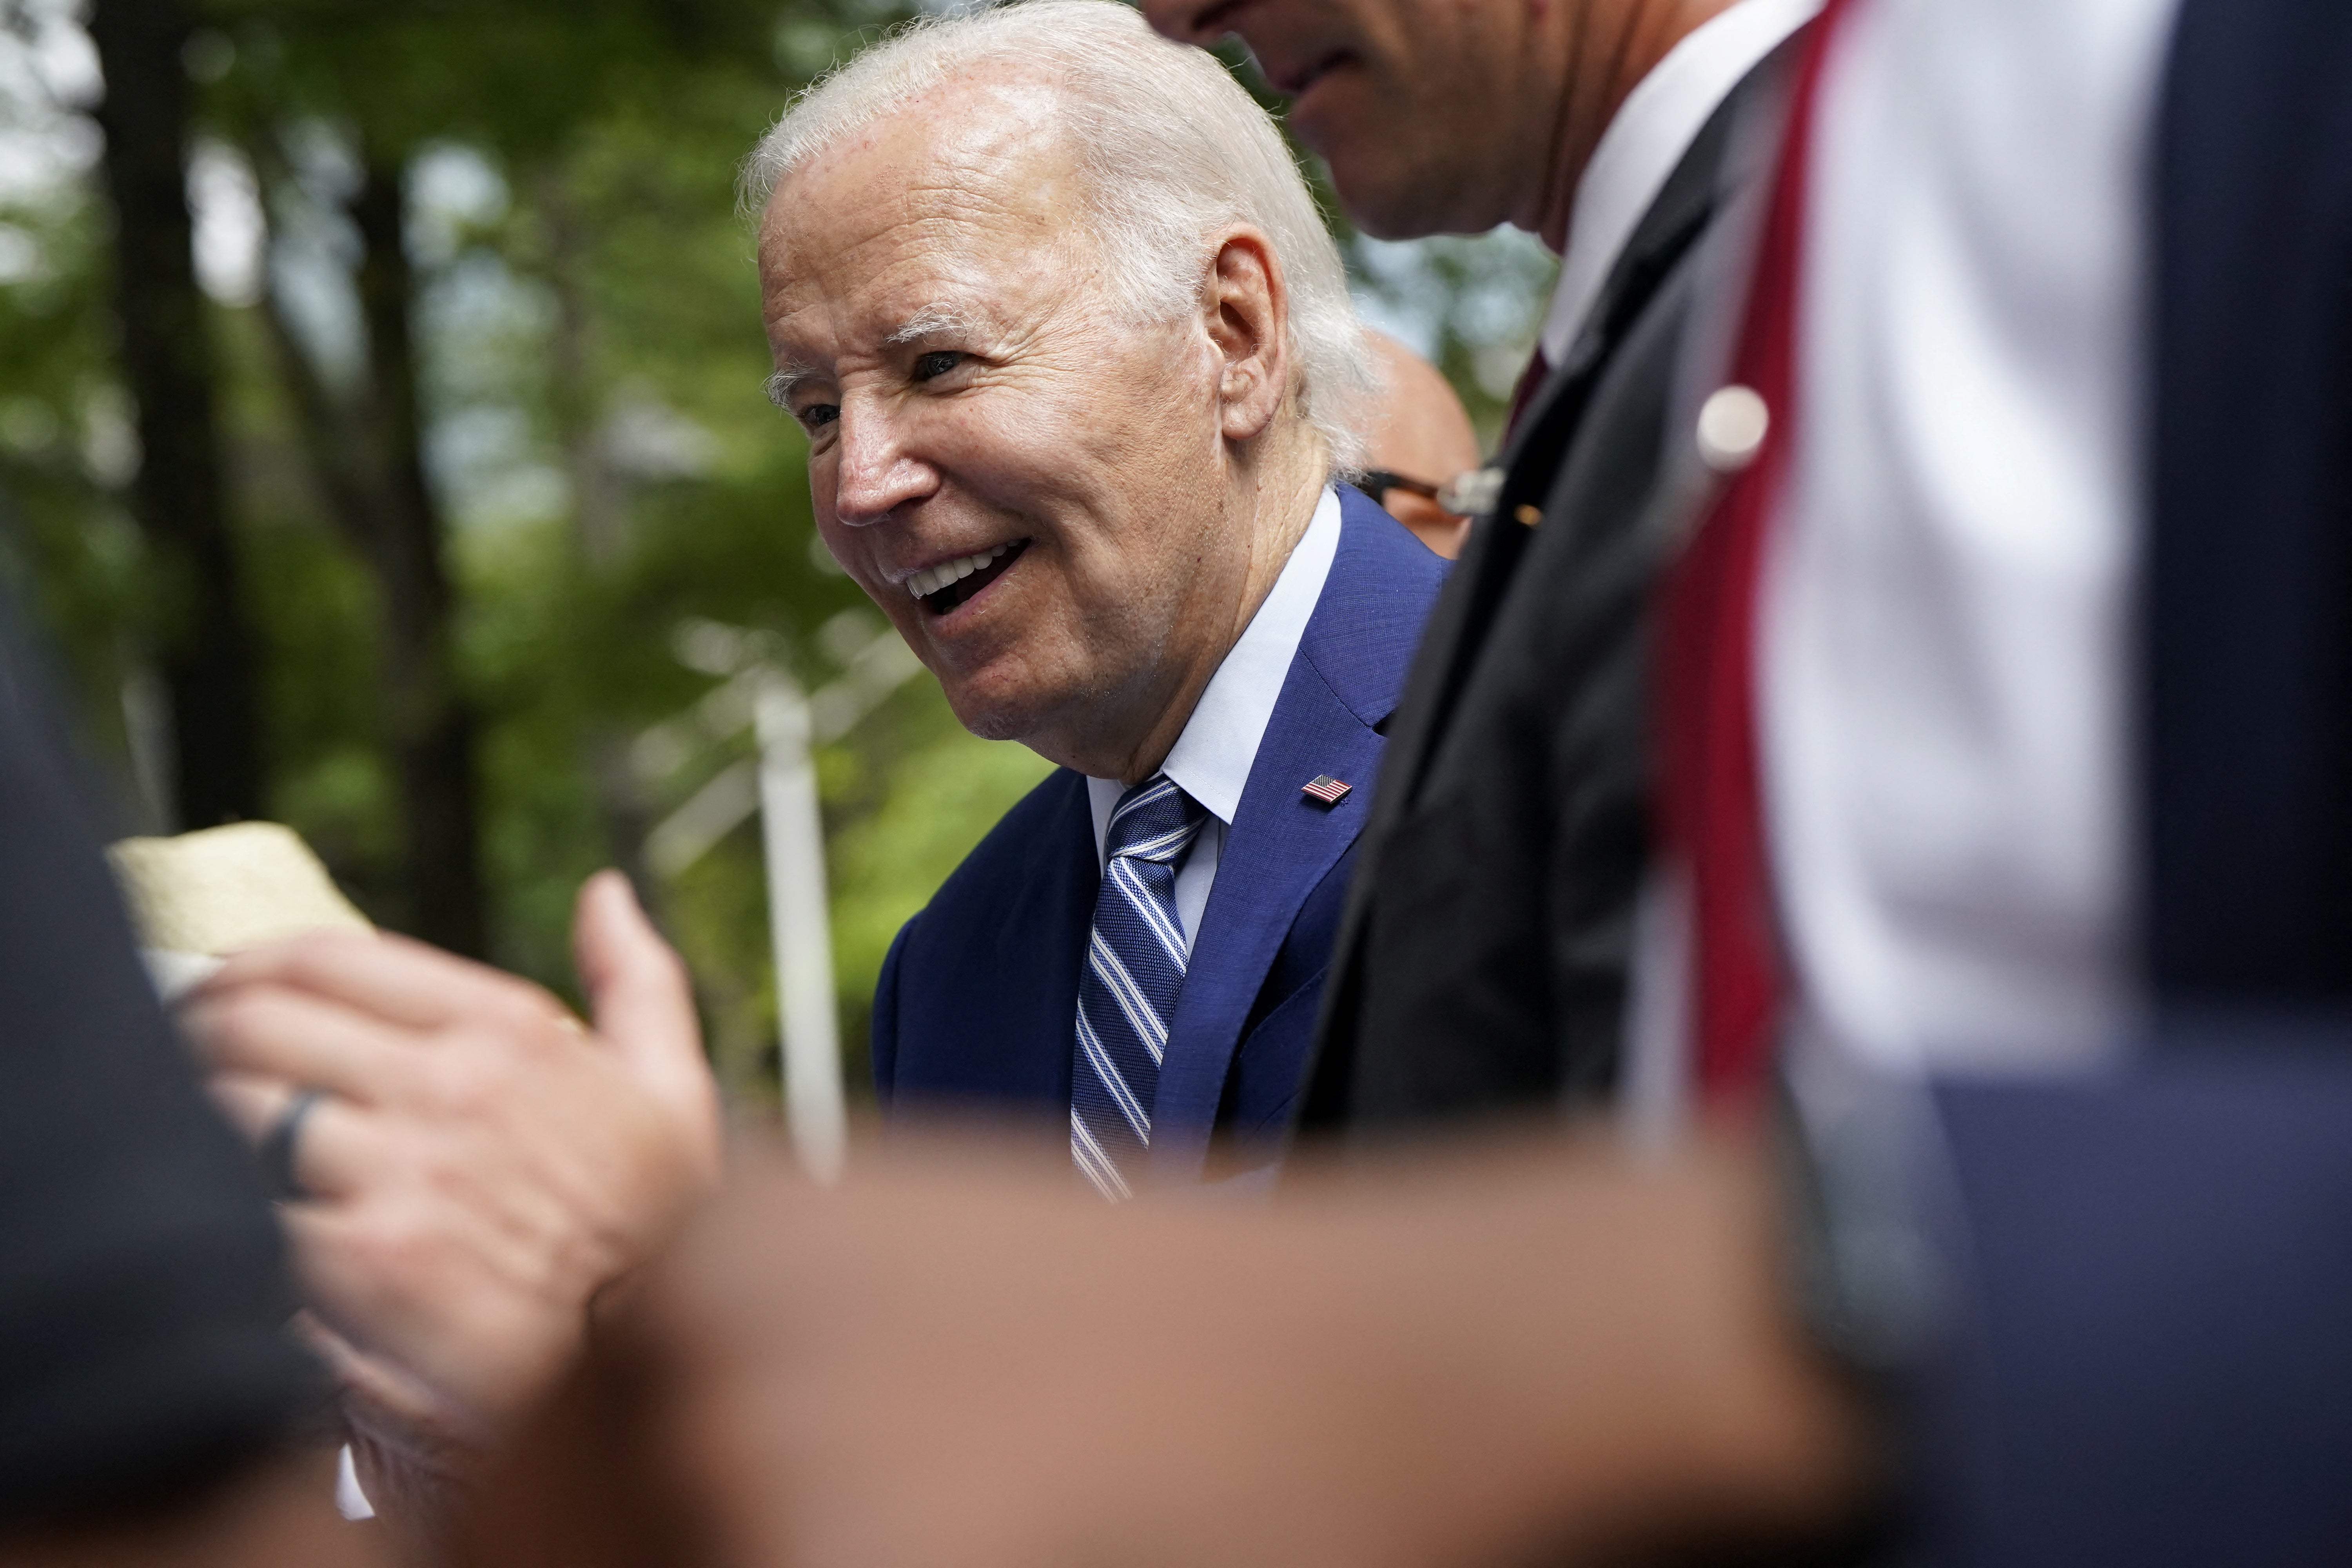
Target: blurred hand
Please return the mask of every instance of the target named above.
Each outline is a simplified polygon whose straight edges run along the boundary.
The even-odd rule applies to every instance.
[[[623,878],[606,871],[583,886],[575,916],[575,962],[593,1005],[593,1034],[541,987],[400,937],[320,932],[235,956],[184,1005],[180,1015],[232,1117],[258,1138],[300,1087],[326,1092],[301,1125],[294,1173],[308,1200],[285,1205],[295,1265],[314,1320],[309,1331],[343,1375],[357,1432],[433,1462],[438,1449],[476,1441],[542,1390],[580,1347],[591,1298],[648,1255],[693,1201],[716,1184],[721,1158],[719,1110],[682,963],[649,926]]]
[[[746,1177],[644,1289],[484,1490],[462,1561],[488,1567],[873,1568],[930,1563],[966,1568],[1384,1568],[1477,1562],[1626,1560],[1665,1537],[1751,1537],[1835,1521],[1861,1485],[1864,1422],[1784,1328],[1774,1282],[1769,1203],[1747,1158],[1710,1155],[1662,1170],[1608,1152],[1555,1147],[1296,1186],[1272,1209],[1144,1201],[1114,1210],[1075,1190],[1067,1171],[1027,1172],[971,1149],[858,1163],[845,1187],[820,1194],[775,1163]]]

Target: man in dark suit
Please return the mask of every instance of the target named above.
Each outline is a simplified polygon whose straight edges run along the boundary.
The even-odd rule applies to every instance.
[[[1657,578],[1661,530],[1641,526],[1659,491],[1683,327],[1702,288],[1700,241],[1752,185],[1754,160],[1736,133],[1766,119],[1795,33],[1817,7],[1777,0],[1665,8],[1599,0],[1520,13],[1498,6],[1452,16],[1410,5],[1152,0],[1145,9],[1162,31],[1202,44],[1237,31],[1277,89],[1297,93],[1291,125],[1329,160],[1343,201],[1373,232],[1403,235],[1515,222],[1564,254],[1559,284],[1496,474],[1500,492],[1473,530],[1415,664],[1391,736],[1333,964],[1319,1064],[1305,1112],[1310,1126],[1418,1123],[1516,1105],[1605,1101],[1616,1092],[1635,895],[1648,861],[1644,619]],[[1407,121],[1417,128],[1410,147],[1391,133]]]
[[[1329,481],[1357,459],[1369,373],[1335,248],[1272,122],[1213,61],[1159,38],[1123,7],[1059,0],[934,23],[872,48],[793,108],[753,156],[778,395],[812,433],[812,489],[824,538],[938,676],[961,719],[980,734],[1021,740],[1062,767],[1001,823],[892,945],[875,1001],[872,1055],[886,1110],[1013,1113],[1067,1142],[1074,1163],[1107,1196],[1127,1196],[1142,1179],[1197,1177],[1216,1129],[1263,1161],[1286,1132],[1384,727],[1444,564],[1362,495]],[[965,221],[971,188],[1021,213],[1017,224]]]
[[[2040,56],[2084,72],[1976,162],[2032,176],[1949,195],[1949,209],[2001,212],[2074,270],[2103,269],[2062,332],[1998,323],[1969,360],[1937,362],[1969,311],[1895,294],[1947,240],[1885,190],[1843,216],[1845,269],[1823,285],[1827,329],[1878,332],[1885,363],[1937,368],[1840,384],[1838,437],[1778,543],[1778,574],[1723,604],[1744,664],[1717,693],[1761,709],[1729,748],[1688,753],[1706,781],[1748,776],[1726,817],[1656,786],[1656,759],[1678,744],[1660,669],[1703,642],[1658,647],[1654,607],[1695,500],[1754,453],[1703,454],[1697,395],[1725,375],[1683,329],[1745,275],[1733,246],[1695,241],[1779,127],[1768,101],[1739,105],[1699,138],[1645,216],[1577,350],[1541,381],[1505,455],[1499,499],[1449,584],[1397,718],[1338,953],[1308,1122],[1365,1129],[1628,1092],[1641,1110],[1759,1082],[1773,1026],[1828,1034],[1907,1066],[2075,1067],[2111,1057],[2136,1017],[2170,995],[2335,996],[2346,985],[2340,802],[2352,797],[2335,713],[2340,554],[2299,510],[2326,489],[2322,465],[2241,483],[2243,464],[2292,440],[2333,395],[2325,365],[2285,364],[2267,395],[2181,413],[2263,345],[2331,345],[2279,312],[2321,321],[2332,307],[2315,283],[2248,291],[2273,312],[2230,335],[2211,280],[2229,264],[2257,275],[2327,229],[2317,193],[2270,194],[2288,163],[2221,154],[2249,135],[2221,98],[2287,71],[2278,17],[2247,20],[2262,65],[2169,42],[2174,6],[2156,0],[2041,19]],[[1591,94],[1580,69],[1511,71],[1520,14],[1355,0],[1167,1],[1150,9],[1162,29],[1200,41],[1230,27],[1250,43],[1357,214],[1396,233],[1455,226],[1475,195],[1535,227],[1578,187],[1577,149],[1608,143],[1648,89]],[[1693,918],[1692,826],[1769,813],[1741,832],[1751,870],[1727,895],[1765,939],[1742,990],[1747,1022],[1711,1035],[1746,1065],[1706,1079],[1708,921]],[[1968,113],[1962,63],[1979,44],[1955,23],[1956,41],[1859,72]],[[1591,4],[1556,22],[1604,58],[1646,58],[1627,42],[1673,35],[1652,7]],[[1822,139],[1832,161],[1933,153],[1926,114]],[[2135,298],[2159,308],[2158,369],[2200,355],[2146,395],[2127,379]],[[1619,119],[1547,165],[1519,142],[1536,126],[1589,121],[1613,103]],[[1924,472],[1909,491],[1843,454],[1885,448],[1891,422]],[[2156,233],[2137,237],[2130,179],[2148,146],[2163,154]],[[1368,106],[1392,81],[1441,136],[1400,141]],[[2034,419],[2009,428],[1984,375],[2041,401]],[[2246,236],[2292,229],[2258,266]],[[2190,5],[2183,37],[2221,27]],[[2145,408],[2153,469],[2131,443]],[[2328,143],[2317,111],[2296,147]],[[1935,522],[1892,530],[1906,506]]]

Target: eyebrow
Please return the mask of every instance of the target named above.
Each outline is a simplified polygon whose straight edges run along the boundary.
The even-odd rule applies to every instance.
[[[793,388],[802,381],[809,378],[814,373],[809,367],[797,363],[788,363],[773,371],[762,383],[763,394],[772,404],[789,412],[788,398]]]
[[[902,346],[936,333],[950,331],[978,331],[982,325],[976,317],[965,310],[951,307],[934,305],[923,307],[884,338],[887,346]],[[788,398],[794,386],[817,374],[811,366],[790,362],[772,372],[762,383],[763,395],[776,406],[789,410]]]
[[[888,346],[899,346],[941,331],[975,331],[981,327],[978,320],[969,312],[954,307],[931,305],[922,308],[889,334],[884,341]]]

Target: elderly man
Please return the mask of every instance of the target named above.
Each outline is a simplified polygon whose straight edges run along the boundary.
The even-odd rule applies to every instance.
[[[894,948],[877,1009],[876,1052],[886,1104],[1026,1109],[1108,1195],[1131,1192],[1150,1160],[1179,1179],[1199,1173],[1217,1125],[1241,1143],[1287,1122],[1385,720],[1444,566],[1397,523],[1331,477],[1354,460],[1370,380],[1335,250],[1273,124],[1215,65],[1102,0],[1057,1],[924,26],[866,56],[794,107],[752,158],[775,395],[810,435],[812,490],[825,541],[939,676],[956,711],[977,732],[1020,738],[1065,766],[995,830]],[[236,958],[187,1008],[186,1021],[254,1131],[265,1132],[297,1086],[327,1093],[299,1123],[290,1223],[322,1343],[344,1373],[372,1497],[397,1507],[536,1392],[583,1336],[586,1302],[635,1263],[717,1170],[715,1104],[682,974],[614,878],[583,895],[579,950],[595,1029],[522,984],[398,940],[315,939]]]
[[[1018,739],[1062,767],[1005,816],[893,944],[875,1001],[877,1087],[886,1109],[1007,1111],[1067,1139],[1075,1164],[1106,1196],[1126,1196],[1145,1175],[1195,1176],[1217,1130],[1253,1164],[1287,1125],[1382,734],[1443,565],[1393,521],[1331,476],[1354,461],[1372,382],[1336,250],[1273,123],[1212,59],[1155,37],[1132,11],[1097,0],[1040,0],[919,26],[861,56],[793,107],[750,162],[776,396],[809,433],[814,508],[824,542],[937,675],[960,719],[977,734]]]

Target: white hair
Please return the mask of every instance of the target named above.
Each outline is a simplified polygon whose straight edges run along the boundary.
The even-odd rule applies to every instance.
[[[1144,321],[1171,321],[1197,309],[1209,260],[1209,237],[1236,222],[1256,227],[1268,237],[1289,290],[1288,347],[1299,414],[1324,439],[1334,468],[1351,471],[1363,460],[1362,426],[1379,386],[1336,246],[1276,124],[1211,55],[1162,38],[1120,0],[1014,0],[1009,3],[904,25],[798,94],[745,161],[741,193],[748,212],[763,210],[779,184],[821,152],[951,79],[990,70],[1013,81],[1045,84],[1064,121],[1113,294]]]

